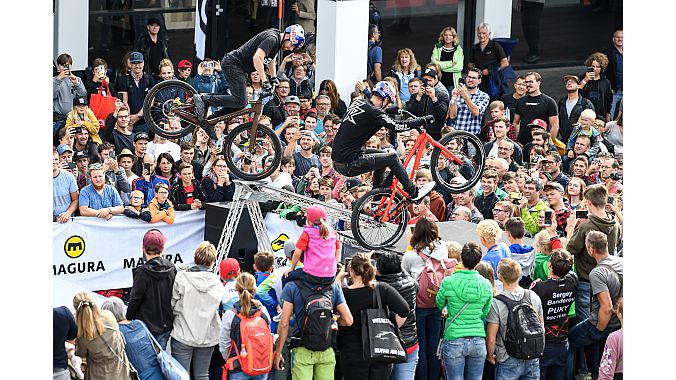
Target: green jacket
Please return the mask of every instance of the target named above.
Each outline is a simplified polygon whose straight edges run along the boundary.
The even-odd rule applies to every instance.
[[[301,211],[301,207],[297,205],[287,205],[283,202],[281,202],[277,208],[278,212],[279,210],[280,217],[285,218],[288,213],[294,213],[294,214],[300,211]]]
[[[530,232],[534,236],[541,230],[538,224],[538,220],[540,212],[541,211],[549,208],[546,203],[539,199],[535,206],[531,207],[521,208],[521,215],[525,225],[526,230]]]
[[[447,307],[448,315],[444,332],[444,340],[451,340],[466,337],[486,337],[483,320],[489,312],[493,296],[493,289],[489,281],[483,277],[476,271],[463,269],[455,272],[443,280],[436,298],[437,307],[441,310]],[[451,320],[465,304],[469,304],[451,324]]]
[[[547,279],[549,270],[548,267],[551,256],[540,252],[536,252],[535,261],[532,279],[534,281],[538,279],[543,281]]]
[[[464,56],[462,48],[460,45],[457,45],[454,53],[452,61],[440,61],[443,44],[438,42],[434,47],[432,53],[431,58],[431,62],[439,64],[442,71],[453,74],[453,79],[454,87],[458,86],[458,81],[461,76],[464,63]]]

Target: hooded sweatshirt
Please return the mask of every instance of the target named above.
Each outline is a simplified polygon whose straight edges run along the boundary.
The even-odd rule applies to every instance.
[[[144,264],[133,270],[133,285],[126,315],[127,320],[139,319],[143,321],[151,332],[157,334],[169,331],[173,328],[174,315],[171,302],[173,284],[176,276],[175,266],[168,260],[162,257],[155,257]]]
[[[607,235],[608,245],[608,251],[611,255],[614,253],[617,243],[621,241],[622,235],[621,227],[613,214],[607,214],[607,218],[600,218],[590,213],[588,221],[581,223],[575,230],[566,247],[567,250],[573,255],[576,266],[576,270],[580,281],[589,281],[589,274],[596,265],[596,261],[587,252],[585,245],[585,241],[587,234],[591,231],[599,231]]]
[[[436,301],[437,307],[442,310],[447,307],[448,315],[444,330],[444,340],[451,340],[466,337],[486,337],[483,319],[488,315],[493,297],[493,289],[489,281],[480,275],[477,271],[462,269],[443,279]],[[460,312],[466,303],[466,308]]]
[[[173,288],[171,303],[175,317],[171,337],[186,345],[193,347],[210,347],[218,344],[221,324],[218,312],[218,308],[226,290],[222,285],[218,275],[210,271],[208,267],[200,265],[196,265],[186,270],[177,273]]]
[[[508,247],[512,253],[511,258],[518,262],[521,266],[522,272],[522,277],[528,276],[532,276],[536,253],[534,247],[526,244],[513,244]]]
[[[404,253],[402,260],[402,269],[409,273],[414,280],[418,283],[425,262],[415,250],[411,250]],[[433,250],[431,252],[428,246],[421,250],[424,254],[432,258],[439,260],[446,258],[448,258],[448,251],[445,243],[440,239],[433,242]]]

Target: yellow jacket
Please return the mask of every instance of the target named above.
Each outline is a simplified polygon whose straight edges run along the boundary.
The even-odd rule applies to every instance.
[[[88,106],[85,112],[85,117],[83,126],[87,129],[90,135],[92,141],[98,145],[102,145],[102,141],[99,135],[100,125],[99,121],[91,109]],[[77,127],[77,111],[74,109],[68,113],[66,120],[65,128]]]

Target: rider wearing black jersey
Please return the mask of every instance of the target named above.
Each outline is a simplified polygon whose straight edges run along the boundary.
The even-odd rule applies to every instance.
[[[282,32],[273,28],[262,31],[238,48],[226,54],[221,61],[221,66],[231,94],[197,94],[193,96],[196,112],[201,126],[206,127],[205,117],[207,106],[217,106],[224,107],[226,113],[233,112],[245,108],[248,102],[246,91],[246,79],[251,72],[257,72],[263,83],[262,87],[266,92],[270,92],[271,85],[265,72],[265,65],[267,65],[271,78],[276,78],[276,64],[275,59],[279,51],[290,51],[302,47],[305,41],[303,28],[299,25],[291,25]]]
[[[390,83],[382,81],[377,83],[372,92],[371,101],[359,99],[352,102],[341,122],[341,127],[334,139],[332,157],[336,171],[349,177],[372,171],[374,171],[373,186],[388,187],[388,183],[383,183],[384,169],[389,167],[392,173],[399,181],[411,200],[416,201],[421,199],[433,189],[436,183],[432,181],[418,189],[407,174],[395,150],[363,149],[364,144],[382,127],[386,127],[393,133],[401,132],[416,128],[425,124],[434,122],[432,117],[428,116],[411,119],[399,123],[385,113],[384,109],[396,101],[395,89]]]

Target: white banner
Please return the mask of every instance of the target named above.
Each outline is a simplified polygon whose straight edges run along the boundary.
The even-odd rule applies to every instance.
[[[162,231],[167,240],[163,256],[175,264],[193,264],[194,250],[204,239],[204,227],[205,211],[193,210],[176,213],[175,223],[171,225],[162,222],[151,224],[122,216],[115,216],[109,221],[93,217],[78,217],[65,224],[53,223],[53,275],[90,290],[99,290],[132,287],[132,270],[143,263],[142,242],[144,234],[152,228]]]
[[[297,241],[303,231],[302,227],[298,227],[295,221],[290,221],[280,217],[279,214],[273,213],[268,213],[264,220],[265,225],[271,246],[270,248],[275,257],[275,267],[278,268],[286,265],[287,259],[284,250],[284,244],[286,240]]]

